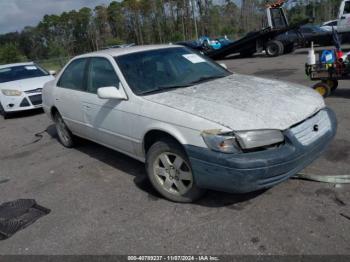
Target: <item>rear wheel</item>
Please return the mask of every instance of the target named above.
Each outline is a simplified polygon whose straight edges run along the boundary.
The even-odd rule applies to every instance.
[[[57,111],[54,115],[54,120],[56,127],[57,132],[59,140],[64,146],[68,148],[72,148],[74,145],[74,137],[73,135],[64,122],[63,118],[61,116]]]
[[[179,202],[192,202],[200,198],[205,192],[205,190],[198,188],[195,182],[190,163],[185,153],[178,143],[169,139],[164,139],[153,144],[147,153],[146,162],[146,168],[148,176],[152,184],[157,191],[166,198],[172,201]]]
[[[322,82],[318,82],[320,83],[316,83],[312,88],[316,91],[322,96],[325,98],[329,96],[331,92],[331,88],[326,84]]]
[[[283,54],[284,51],[284,47],[283,43],[277,40],[271,40],[273,41],[269,41],[266,46],[266,54],[271,57],[275,57]]]
[[[328,79],[323,81],[321,81],[330,87],[331,91],[332,92],[333,92],[337,89],[338,85],[338,80],[334,79]]]

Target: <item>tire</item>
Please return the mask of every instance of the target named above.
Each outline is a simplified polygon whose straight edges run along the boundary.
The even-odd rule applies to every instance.
[[[322,96],[325,98],[329,96],[331,93],[331,88],[326,84],[322,82],[318,82],[320,83],[317,83],[313,86],[311,87],[316,91]]]
[[[277,41],[276,39],[276,42],[279,47],[279,55],[283,55],[284,53],[284,45],[281,41]]]
[[[0,101],[0,113],[3,117],[4,119],[8,119],[9,114],[5,111]]]
[[[271,40],[273,41],[269,41],[266,46],[266,52],[267,56],[274,57],[278,56],[283,54],[284,50],[284,46],[283,43],[277,40]]]
[[[201,189],[196,186],[190,163],[188,158],[184,151],[178,143],[170,139],[162,139],[151,146],[147,153],[146,160],[146,169],[148,177],[153,186],[161,195],[170,200],[175,202],[188,203],[193,202],[202,197],[206,190]]]
[[[57,111],[54,115],[54,120],[56,127],[57,133],[60,143],[64,146],[68,148],[71,148],[75,145],[74,136],[71,132],[67,126],[64,122],[63,118],[61,116]]]
[[[331,91],[332,94],[337,88],[339,83],[338,84],[338,80],[334,79],[329,79],[327,80],[323,80],[322,82],[326,84],[330,87]]]

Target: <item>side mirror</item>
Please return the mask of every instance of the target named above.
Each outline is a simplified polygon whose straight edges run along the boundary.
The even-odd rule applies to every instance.
[[[227,70],[228,69],[226,64],[222,63],[220,63],[220,66]]]
[[[97,93],[98,97],[102,99],[112,99],[123,100],[127,100],[127,97],[121,85],[119,85],[119,90],[118,88],[113,86],[105,87],[98,88]]]
[[[49,74],[53,76],[56,76],[56,71],[54,70],[49,70]]]

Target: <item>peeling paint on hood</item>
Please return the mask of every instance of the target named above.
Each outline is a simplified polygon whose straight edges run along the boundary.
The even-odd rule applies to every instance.
[[[144,99],[204,118],[236,131],[243,130],[268,129],[275,129],[284,130],[299,122],[309,117],[321,109],[325,107],[323,98],[316,92],[310,88],[300,85],[292,83],[273,80],[238,74],[234,74],[227,77],[211,81],[185,88],[176,89],[165,92],[143,96]]]

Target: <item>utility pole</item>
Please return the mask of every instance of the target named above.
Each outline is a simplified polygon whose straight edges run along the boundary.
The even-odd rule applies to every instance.
[[[195,4],[194,0],[191,0],[192,9],[193,15],[193,17],[195,29],[196,40],[197,39],[199,38],[198,34],[198,30],[196,17],[195,12]]]

